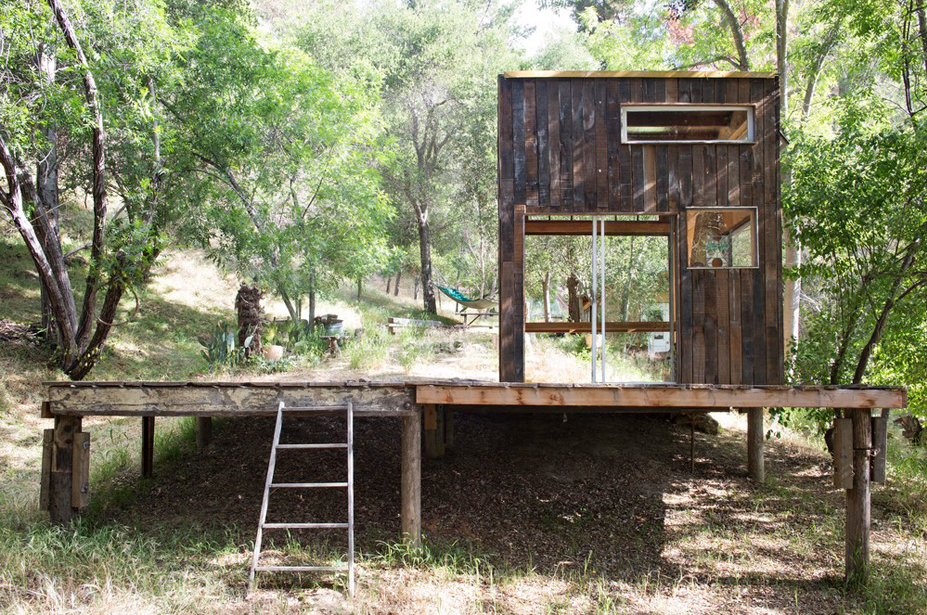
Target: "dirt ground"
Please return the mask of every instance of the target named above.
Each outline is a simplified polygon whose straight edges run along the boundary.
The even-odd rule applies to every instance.
[[[509,415],[456,413],[454,446],[443,459],[423,460],[422,491],[423,526],[428,544],[461,549],[516,579],[491,585],[442,583],[421,601],[383,592],[395,571],[362,565],[358,574],[360,612],[546,612],[552,604],[564,604],[562,612],[597,612],[565,588],[553,603],[548,595],[557,582],[594,579],[616,597],[617,613],[709,613],[722,608],[731,613],[849,613],[842,585],[842,528],[833,522],[842,516],[842,493],[830,488],[827,461],[817,452],[771,442],[766,453],[770,482],[761,495],[745,475],[743,433],[734,428],[716,436],[696,433],[694,474],[690,473],[689,428],[673,424],[661,415]],[[175,460],[130,507],[106,513],[130,525],[237,528],[243,549],[233,566],[247,567],[247,550],[258,516],[273,423],[272,419],[230,419],[217,424],[213,443],[204,451]],[[356,420],[356,540],[362,560],[399,536],[399,422],[395,419],[369,418]],[[280,493],[272,498],[270,520],[337,521],[345,519],[345,497],[340,490]],[[343,452],[313,453],[285,451],[278,460],[278,480],[343,480]],[[297,419],[284,430],[286,441],[338,441],[344,426],[335,419]],[[319,603],[335,602],[337,610],[354,608],[318,590],[296,608],[330,612]],[[890,530],[880,535],[880,511],[875,507],[875,557],[893,539]],[[343,532],[331,532],[325,547],[343,552]],[[410,574],[399,587],[435,584]],[[288,587],[288,581],[271,580],[264,587]],[[239,605],[245,611],[255,608],[254,598]],[[435,608],[435,593],[444,600]]]

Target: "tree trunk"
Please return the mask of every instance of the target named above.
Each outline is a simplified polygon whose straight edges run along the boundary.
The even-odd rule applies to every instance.
[[[314,323],[316,314],[316,300],[315,277],[315,273],[310,273],[309,282],[309,308],[308,321],[311,325]]]
[[[417,218],[420,243],[421,273],[421,278],[423,302],[423,306],[425,311],[432,314],[437,314],[435,294],[432,278],[431,245],[430,240],[430,230],[427,209],[422,208]]]
[[[402,273],[401,269],[398,270],[395,278],[394,291],[394,296],[398,297],[400,288],[400,284]]]
[[[356,297],[359,302],[362,299],[363,283],[363,277],[358,277],[356,281],[356,289],[357,287]]]
[[[582,318],[582,310],[581,299],[579,291],[580,286],[580,282],[575,273],[571,273],[567,280],[568,298],[568,306],[569,318],[571,322],[581,322]]]
[[[731,32],[733,42],[738,54],[738,69],[742,71],[750,71],[750,64],[745,45],[745,37],[739,20],[727,0],[714,0],[715,4],[720,8]]]
[[[545,273],[542,283],[543,299],[544,303],[543,307],[544,311],[544,322],[550,322],[550,285],[551,275],[549,271]]]
[[[414,277],[413,290],[413,300],[416,301],[418,300],[418,293],[420,282],[420,278],[417,276]]]
[[[390,294],[392,277],[387,277],[385,292],[388,296]]]

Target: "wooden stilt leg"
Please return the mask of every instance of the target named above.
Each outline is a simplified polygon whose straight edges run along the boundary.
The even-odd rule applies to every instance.
[[[418,414],[402,417],[401,451],[401,533],[404,541],[408,542],[415,546],[420,546],[421,542],[421,421]]]
[[[154,435],[155,425],[155,417],[151,416],[142,417],[142,478],[148,478],[153,476]]]
[[[846,580],[856,583],[865,583],[867,579],[870,553],[871,500],[870,485],[871,415],[869,410],[850,410],[853,426],[853,488],[846,491],[847,520],[846,525]]]
[[[212,429],[212,417],[196,417],[195,430],[196,445],[198,449],[203,449],[207,447],[211,441]]]
[[[51,456],[51,465],[48,480],[48,506],[51,522],[56,523],[66,523],[70,521],[78,514],[79,510],[73,504],[73,469],[75,437],[80,431],[82,422],[80,417],[58,416],[55,420],[54,433]]]
[[[427,405],[424,408],[423,419],[425,429],[424,438],[425,456],[432,459],[442,457],[444,453],[443,410],[439,409],[434,405]]]
[[[454,412],[448,409],[444,411],[444,439],[445,449],[452,449],[454,446]]]
[[[748,418],[747,443],[748,473],[751,479],[758,484],[765,483],[764,444],[765,437],[764,424],[764,408],[747,408]]]

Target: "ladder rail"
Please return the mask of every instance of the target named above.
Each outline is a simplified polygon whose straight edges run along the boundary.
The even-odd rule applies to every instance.
[[[253,589],[256,571],[277,572],[347,572],[349,593],[352,597],[355,591],[354,540],[354,466],[353,443],[354,438],[353,417],[353,402],[349,401],[343,405],[287,407],[281,400],[278,405],[276,422],[264,490],[252,561],[249,573],[248,590],[249,595]],[[346,529],[348,533],[348,560],[346,566],[259,565],[264,529]],[[328,488],[331,487],[347,488],[347,522],[267,523],[267,517],[271,490],[279,488]],[[274,477],[277,451],[297,449],[327,449],[345,448],[347,455],[347,480],[343,482],[274,483]],[[332,413],[340,410],[345,412],[347,441],[342,443],[300,444],[301,443],[280,444],[284,412],[309,412]]]
[[[353,402],[349,401],[347,405],[347,502],[348,524],[348,585],[349,595],[353,596],[355,587],[354,570],[354,468],[353,445]]]
[[[249,594],[253,587],[255,574],[255,570],[258,564],[262,544],[263,532],[266,521],[270,490],[274,474],[276,459],[276,454],[282,428],[282,420],[284,403],[282,400],[278,403],[277,416],[265,483],[258,527],[256,537],[251,569],[249,575]]]

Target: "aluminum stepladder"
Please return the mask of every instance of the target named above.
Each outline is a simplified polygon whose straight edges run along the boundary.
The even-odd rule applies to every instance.
[[[274,572],[347,572],[349,595],[354,596],[354,521],[353,498],[354,479],[353,456],[353,405],[350,401],[340,405],[293,406],[287,407],[282,400],[278,405],[276,422],[265,485],[253,556],[249,575],[248,594],[254,587],[255,571]],[[289,565],[283,566],[259,565],[259,561],[264,529],[346,529],[348,533],[348,563],[342,566],[311,566]],[[277,488],[298,489],[337,488],[347,488],[347,522],[322,522],[266,523],[270,491]],[[312,449],[346,449],[347,457],[347,482],[337,482],[274,483],[274,478],[277,450],[310,450]],[[280,443],[284,412],[303,413],[330,413],[344,410],[346,417],[347,436],[346,442],[326,443]]]

